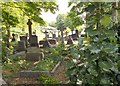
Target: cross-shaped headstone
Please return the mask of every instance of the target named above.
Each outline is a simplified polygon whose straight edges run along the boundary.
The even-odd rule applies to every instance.
[[[48,33],[45,29],[44,35],[45,33],[45,37],[47,40],[47,33]]]
[[[27,24],[28,25],[29,33],[29,38],[32,34],[32,26],[31,28],[32,23],[29,18]]]

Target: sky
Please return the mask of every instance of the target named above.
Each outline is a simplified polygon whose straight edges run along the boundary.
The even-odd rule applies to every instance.
[[[69,12],[68,3],[69,0],[63,0],[65,1],[61,0],[57,0],[57,4],[59,5],[59,11],[58,11],[54,14],[53,14],[50,12],[43,12],[41,17],[46,21],[48,22],[55,21],[58,14],[67,14],[65,13]]]

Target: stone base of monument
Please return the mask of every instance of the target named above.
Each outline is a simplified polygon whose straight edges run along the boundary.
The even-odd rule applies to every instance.
[[[14,46],[14,54],[15,52],[26,51],[27,53],[27,47],[26,49],[25,41],[18,41],[18,45]]]
[[[61,64],[61,61],[59,61],[51,71],[33,71],[29,70],[25,71],[22,71],[19,73],[19,77],[24,78],[34,78],[32,77],[36,78],[40,76],[40,75],[44,73],[45,74],[50,75],[54,75],[54,74],[58,68]]]
[[[33,62],[38,61],[44,59],[44,53],[42,52],[38,53],[26,53],[26,61],[32,61]]]

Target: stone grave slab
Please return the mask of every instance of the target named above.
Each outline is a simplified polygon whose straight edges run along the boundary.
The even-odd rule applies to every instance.
[[[29,61],[33,62],[38,61],[44,59],[44,53],[42,52],[40,53],[26,53],[26,60]]]
[[[44,73],[49,75],[51,73],[48,71],[34,71],[28,70],[30,71],[21,71],[19,74],[20,77],[31,78],[35,78],[39,77],[39,75]]]

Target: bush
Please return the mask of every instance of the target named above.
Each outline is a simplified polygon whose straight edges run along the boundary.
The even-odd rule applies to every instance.
[[[42,74],[38,77],[38,81],[42,83],[43,84],[57,84],[58,83],[56,79],[54,77],[50,76],[49,76],[46,74]]]

